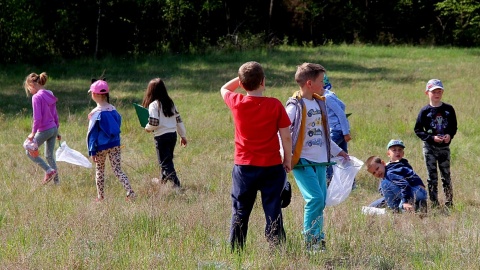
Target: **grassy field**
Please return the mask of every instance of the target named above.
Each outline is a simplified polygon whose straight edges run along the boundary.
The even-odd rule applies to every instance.
[[[269,51],[255,51],[195,56],[180,55],[124,59],[82,60],[34,65],[0,66],[0,179],[1,183],[0,218],[0,269],[478,269],[480,249],[479,137],[480,97],[478,92],[480,49],[347,46],[315,48],[284,47]],[[371,155],[386,157],[386,145],[391,138],[403,139],[406,145],[406,157],[420,176],[426,181],[421,142],[414,134],[413,129],[417,113],[428,101],[424,91],[426,82],[432,78],[442,79],[445,87],[443,100],[455,107],[460,128],[451,145],[451,164],[455,206],[454,210],[432,209],[424,219],[412,214],[373,216],[362,215],[361,208],[378,198],[377,181],[363,169],[357,174],[358,187],[344,203],[326,209],[325,231],[327,236],[327,252],[315,255],[305,254],[301,232],[303,221],[303,199],[294,183],[292,204],[284,210],[287,244],[279,250],[270,251],[263,236],[264,220],[262,208],[257,203],[252,214],[245,253],[230,254],[228,238],[231,213],[230,204],[231,169],[233,164],[233,120],[219,93],[220,86],[236,75],[239,65],[252,59],[264,65],[267,77],[267,96],[274,96],[284,102],[297,88],[294,79],[297,64],[316,61],[326,67],[335,92],[347,104],[353,139],[349,145],[350,154],[362,160]],[[102,204],[94,203],[95,195],[94,170],[58,162],[61,185],[42,185],[43,171],[35,166],[25,155],[22,145],[31,128],[31,101],[25,95],[22,85],[26,74],[46,71],[50,77],[47,86],[59,99],[58,108],[61,121],[60,132],[70,147],[87,154],[85,141],[88,113],[95,105],[87,94],[91,78],[99,76],[104,70],[111,88],[111,101],[123,116],[122,135],[122,165],[138,195],[134,203],[125,202],[123,187],[107,167],[106,199]],[[179,195],[169,186],[152,183],[151,179],[159,175],[153,138],[140,127],[131,102],[141,102],[149,79],[162,77],[185,122],[189,143],[186,148],[177,147],[174,162],[185,192]]]

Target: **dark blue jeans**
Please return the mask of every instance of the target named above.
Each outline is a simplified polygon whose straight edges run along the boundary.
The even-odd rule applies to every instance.
[[[261,195],[262,204],[266,220],[265,235],[269,244],[276,245],[285,240],[285,234],[283,226],[283,219],[281,209],[281,194],[285,181],[286,173],[282,164],[268,167],[262,167],[246,165],[234,165],[232,173],[232,188],[231,192],[232,204],[232,216],[230,232],[230,241],[233,252],[236,248],[243,249],[247,234],[249,218],[256,199],[257,191],[260,191]]]
[[[177,140],[177,135],[175,131],[171,133],[167,133],[159,136],[154,137],[155,141],[157,156],[159,164],[162,170],[162,182],[169,180],[173,182],[174,186],[180,187],[180,182],[178,178],[174,167],[173,158],[174,150]]]
[[[378,199],[373,202],[369,205],[370,207],[381,208],[385,208],[386,206],[386,204],[385,197],[382,197]]]
[[[385,197],[385,200],[389,208],[396,210],[399,209],[403,209],[403,203],[410,203],[415,206],[415,210],[418,210],[421,205],[421,201],[426,202],[427,197],[427,193],[425,189],[420,186],[410,187],[410,192],[411,202],[404,201],[402,198],[402,193],[401,189],[390,181],[383,179],[381,185],[382,191]]]

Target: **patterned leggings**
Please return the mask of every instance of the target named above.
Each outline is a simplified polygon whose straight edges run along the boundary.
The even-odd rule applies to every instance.
[[[99,199],[103,199],[104,195],[105,167],[107,155],[108,155],[113,171],[115,175],[120,181],[127,192],[127,196],[133,192],[128,178],[121,168],[121,151],[120,146],[116,146],[108,149],[97,152],[96,157],[97,157],[96,168],[96,177],[97,195]]]

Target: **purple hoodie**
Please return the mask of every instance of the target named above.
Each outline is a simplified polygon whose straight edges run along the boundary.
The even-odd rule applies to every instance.
[[[56,105],[57,99],[50,90],[41,89],[37,93],[32,96],[33,118],[32,133],[44,131],[55,127],[59,128],[58,113],[57,115]]]

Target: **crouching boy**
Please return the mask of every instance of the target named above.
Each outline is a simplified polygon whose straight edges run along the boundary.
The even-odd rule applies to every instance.
[[[403,211],[412,212],[414,211],[427,212],[427,194],[424,183],[418,175],[414,171],[409,164],[405,164],[403,159],[396,162],[391,162],[386,165],[384,161],[379,156],[370,156],[365,163],[367,166],[367,171],[377,178],[382,179],[381,184],[381,188],[387,204],[387,206],[395,211]]]

